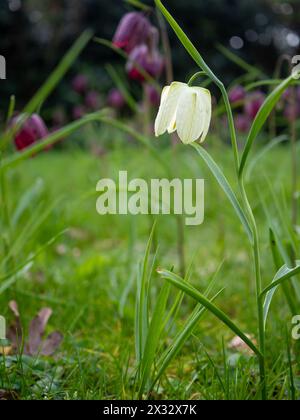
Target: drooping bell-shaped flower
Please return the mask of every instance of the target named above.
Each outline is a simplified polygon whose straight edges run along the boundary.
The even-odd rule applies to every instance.
[[[13,118],[11,122],[11,127],[16,127],[17,131],[14,136],[14,140],[16,148],[20,151],[29,147],[38,141],[46,137],[49,133],[49,132],[44,122],[40,116],[36,114],[32,114],[31,116],[26,119],[26,116],[22,115]]]
[[[140,12],[130,12],[125,15],[121,20],[119,24],[113,39],[113,44],[117,47],[123,49],[128,53],[129,53],[137,46],[147,41],[151,27],[150,21],[146,18],[144,14]]]
[[[170,86],[166,86],[162,93],[160,108],[155,123],[155,135],[158,137],[166,132],[171,133],[177,131],[179,137],[184,144],[189,144],[198,140],[203,143],[207,135],[210,126],[212,111],[212,101],[210,91],[200,87],[191,87],[184,83],[177,82],[173,82]]]
[[[126,69],[128,73],[130,79],[142,82],[145,81],[145,75],[141,69],[147,73],[154,78],[159,78],[163,70],[164,66],[164,60],[160,53],[157,49],[150,50],[147,44],[142,44],[137,47],[133,50],[129,56],[129,60],[127,64]]]

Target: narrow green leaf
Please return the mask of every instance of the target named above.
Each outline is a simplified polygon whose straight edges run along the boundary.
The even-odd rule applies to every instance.
[[[105,114],[106,110],[94,113],[85,116],[79,120],[74,122],[67,125],[63,128],[51,134],[42,140],[36,143],[32,146],[26,149],[22,152],[18,152],[7,158],[3,160],[2,164],[0,169],[6,169],[12,166],[14,166],[20,162],[29,158],[33,155],[42,151],[46,148],[52,145],[61,139],[67,137],[79,129],[83,126],[87,124],[95,121],[99,121],[101,116]]]
[[[172,360],[176,357],[181,350],[188,339],[192,334],[196,326],[199,322],[207,310],[203,305],[197,304],[191,315],[188,318],[184,326],[178,333],[175,337],[171,346],[167,350],[160,358],[157,364],[159,368],[158,372],[149,389],[152,390],[157,382],[158,382],[165,371],[170,364]],[[220,295],[222,291],[221,291],[216,295],[211,300],[212,303]]]
[[[225,176],[219,167],[206,150],[201,146],[195,143],[191,144],[205,162],[217,181],[229,200],[232,205],[244,228],[251,242],[253,241],[253,237],[251,228],[247,218],[235,194]]]
[[[275,192],[272,183],[268,182],[271,193],[273,200],[273,205],[275,202],[276,208],[276,214],[280,216],[282,222],[286,232],[282,232],[277,221],[275,221],[270,212],[263,196],[259,190],[258,193],[261,202],[270,227],[274,236],[276,243],[276,249],[279,253],[281,258],[276,267],[277,271],[284,264],[289,267],[293,267],[293,263],[290,255],[283,241],[285,238],[289,237],[285,219],[281,215],[281,210],[279,201]],[[300,287],[299,282],[295,279],[291,279],[291,284],[293,288],[292,292],[295,299],[300,303]],[[290,245],[292,250],[293,246],[291,241]]]
[[[24,193],[20,198],[18,202],[18,204],[12,216],[12,220],[11,221],[13,226],[15,226],[26,210],[28,210],[31,205],[40,198],[40,196],[44,189],[44,183],[42,179],[38,178]]]
[[[148,303],[148,294],[149,264],[149,260],[153,239],[156,223],[154,223],[147,245],[142,265],[140,276],[138,280],[137,303],[137,316],[136,320],[138,339],[139,346],[138,353],[138,360],[142,358],[144,353],[148,332],[149,322]]]
[[[280,99],[282,95],[288,87],[294,80],[292,75],[284,80],[266,99],[264,103],[260,109],[252,125],[243,153],[240,165],[239,172],[239,176],[242,177],[243,173],[247,160],[249,154],[252,148],[254,142],[261,130],[268,117]]]
[[[279,285],[300,273],[300,260],[296,260],[296,265],[294,268],[290,268],[286,265],[283,266],[278,272],[274,278],[272,283],[267,287],[265,288],[261,294],[262,297],[275,288],[277,289]]]
[[[138,0],[125,0],[125,2],[146,12],[150,12],[152,11],[152,7],[145,4]]]
[[[139,395],[141,396],[145,390],[145,387],[149,382],[151,371],[151,367],[153,366],[162,330],[162,320],[165,312],[170,290],[170,285],[165,283],[161,290],[156,303],[153,313],[148,332],[143,355],[141,366],[141,380],[139,386]]]
[[[30,239],[31,241],[34,235],[49,216],[53,210],[57,205],[61,199],[60,197],[55,200],[49,205],[45,207],[42,202],[36,207],[31,216],[20,232],[19,232],[17,237],[13,241],[9,249],[5,256],[0,263],[1,268],[5,266],[14,255],[17,255],[21,252]]]
[[[82,34],[67,53],[63,58],[59,64],[44,84],[33,97],[30,101],[25,108],[23,112],[26,113],[31,114],[37,110],[37,109],[47,98],[67,72],[82,51],[91,39],[93,34],[89,29]]]
[[[38,111],[43,104],[70,68],[92,37],[92,32],[86,29],[65,55],[46,81],[32,98],[22,111],[24,118],[20,119],[20,122],[6,131],[2,137],[0,144],[0,148],[3,149],[11,140],[22,124],[24,124],[31,114]]]
[[[278,240],[274,231],[270,228],[269,238],[274,264],[277,271],[280,269],[284,262],[283,258],[281,257],[280,244]],[[293,286],[293,284],[290,285],[283,282],[282,286],[284,293],[292,315],[296,315],[298,313],[297,309],[297,305],[295,301],[294,293],[291,292],[290,286]],[[266,306],[270,306],[273,295],[267,303],[268,296],[267,294],[265,306],[267,313],[270,309]],[[274,291],[275,294],[275,288]]]
[[[280,79],[265,79],[267,80],[262,80],[251,83],[245,86],[245,90],[248,92],[254,89],[265,86],[274,86],[274,85],[278,86],[284,80]]]
[[[14,95],[11,95],[7,114],[6,120],[6,124],[8,124],[13,115],[14,115],[16,102],[15,97]]]
[[[182,278],[175,274],[166,270],[158,269],[158,273],[165,279],[176,287],[183,291],[202,305],[223,323],[232,331],[244,341],[249,347],[257,356],[262,357],[261,353],[251,340],[240,329],[225,313],[218,308],[196,289],[190,285],[185,282]]]
[[[61,232],[60,232],[44,244],[41,248],[25,261],[17,266],[15,269],[4,276],[0,278],[0,295],[9,288],[13,284],[17,281],[18,277],[18,276],[22,271],[28,267],[28,269],[29,269],[36,258],[43,252],[55,243],[58,238],[66,232],[66,230],[65,230]]]
[[[119,90],[121,91],[124,98],[128,105],[135,114],[138,110],[138,107],[136,102],[129,90],[120,76],[116,70],[113,66],[109,64],[109,65],[106,66],[107,71],[109,74],[111,78]]]
[[[174,31],[180,41],[190,55],[196,63],[215,83],[219,85],[221,83],[216,76],[209,67],[204,60],[201,55],[185,33],[176,21],[171,15],[166,8],[165,8],[160,0],[155,0],[156,5],[165,17]]]

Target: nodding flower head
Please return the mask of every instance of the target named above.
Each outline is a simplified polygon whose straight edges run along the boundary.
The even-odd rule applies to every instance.
[[[179,137],[184,144],[189,144],[199,140],[203,142],[207,136],[210,125],[212,112],[212,101],[210,91],[200,87],[191,87],[184,83],[177,82],[173,82],[170,86],[166,86],[162,93],[160,108],[155,123],[155,132],[156,136],[160,136],[166,132],[171,133],[177,131]]]
[[[259,91],[258,91],[251,93],[246,99],[245,108],[245,112],[248,117],[253,120],[254,120],[261,107],[265,100],[265,96],[263,92]]]
[[[142,44],[137,47],[131,52],[126,68],[129,78],[142,82],[145,81],[145,76],[141,70],[141,69],[154,78],[159,78],[163,70],[164,66],[164,60],[159,51],[156,49],[151,50],[146,44]]]
[[[29,147],[38,141],[46,137],[49,133],[49,132],[44,122],[40,116],[36,114],[32,115],[26,119],[26,115],[22,114],[12,119],[11,126],[18,128],[14,138],[15,145],[17,150],[21,150],[25,149]]]
[[[109,106],[116,109],[120,109],[124,107],[125,104],[125,100],[122,92],[118,89],[115,88],[111,90],[108,95],[107,102]]]
[[[147,41],[151,28],[151,24],[144,14],[140,12],[130,12],[125,15],[121,20],[119,24],[113,39],[113,42],[116,47],[123,49],[128,53],[129,53],[137,46]]]
[[[242,86],[238,85],[236,86],[234,86],[229,92],[229,98],[231,103],[234,103],[239,102],[244,100],[246,96],[246,92],[244,88]]]

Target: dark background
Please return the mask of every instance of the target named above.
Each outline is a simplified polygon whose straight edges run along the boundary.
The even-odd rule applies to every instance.
[[[0,81],[0,107],[2,111],[7,106],[9,95],[16,94],[19,108],[27,101],[41,84],[69,47],[85,28],[91,27],[97,36],[112,39],[116,27],[123,14],[133,8],[120,0],[0,0],[0,53],[7,58],[7,81]],[[272,76],[277,60],[281,54],[295,54],[299,52],[300,20],[300,1],[242,0],[164,0],[165,4],[193,40],[215,72],[227,83],[241,74],[241,70],[225,58],[216,48],[217,41],[230,48],[234,36],[240,37],[245,45],[235,52],[252,64],[259,66]],[[89,74],[93,87],[103,94],[113,85],[104,68],[107,62],[123,66],[122,60],[111,51],[92,42],[63,82],[51,97],[52,102],[73,100],[69,88],[71,78],[80,71]],[[170,34],[176,79],[183,79],[187,73],[192,71],[194,64],[188,57],[170,29]],[[144,0],[145,4],[154,5],[152,0]]]

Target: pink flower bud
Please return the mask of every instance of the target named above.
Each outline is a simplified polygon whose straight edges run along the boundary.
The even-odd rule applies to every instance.
[[[245,108],[246,115],[252,120],[254,120],[261,107],[265,100],[265,96],[261,91],[257,91],[248,95],[246,99]]]
[[[114,36],[113,41],[114,45],[119,48],[124,49],[129,54],[134,48],[142,43],[146,42],[148,38],[151,27],[149,20],[145,17],[143,13],[137,12],[132,12],[126,14],[121,20]]]
[[[25,117],[24,115],[20,115],[12,119],[11,124],[12,127],[18,127],[20,123],[20,125],[14,139],[15,145],[17,150],[21,150],[25,149],[29,147],[38,141],[46,137],[49,133],[47,128],[44,122],[40,116],[36,114],[33,114],[22,123],[22,121]]]
[[[113,89],[109,92],[107,102],[109,106],[116,109],[120,109],[124,107],[125,103],[125,101],[123,95],[121,91],[117,89]]]
[[[245,90],[242,86],[238,85],[234,87],[229,91],[229,99],[231,103],[234,103],[239,102],[245,99],[246,94]]]

